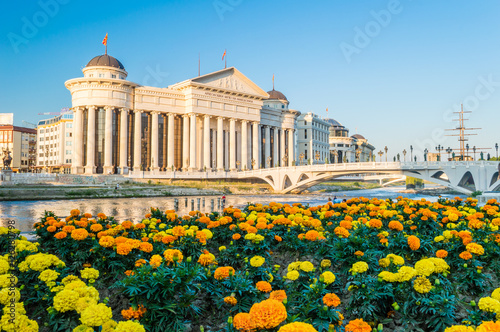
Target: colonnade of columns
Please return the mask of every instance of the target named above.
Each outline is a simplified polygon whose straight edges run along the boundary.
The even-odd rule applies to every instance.
[[[120,173],[126,174],[131,166],[134,171],[148,169],[152,171],[169,171],[173,170],[194,171],[206,170],[231,171],[258,169],[261,165],[265,167],[282,166],[292,166],[295,155],[294,130],[273,127],[273,141],[271,142],[271,126],[264,126],[264,137],[261,137],[261,124],[252,121],[193,113],[180,115],[172,113],[161,113],[156,111],[132,110],[125,108],[101,107],[104,111],[104,123],[102,123],[102,115],[96,120],[97,106],[74,108],[74,153],[72,163],[73,173],[94,174],[99,167],[104,174],[115,173],[118,167]],[[103,137],[103,160],[96,160],[96,145],[99,144],[96,137]],[[146,127],[143,123],[143,113],[148,115]],[[96,125],[101,132],[104,127],[104,134],[96,135]],[[163,120],[163,131],[160,132],[160,115]],[[273,165],[267,162],[273,151]],[[114,113],[116,122],[113,122]]]

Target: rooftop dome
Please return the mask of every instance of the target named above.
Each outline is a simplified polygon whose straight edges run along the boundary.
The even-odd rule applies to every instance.
[[[345,127],[337,121],[333,119],[329,118],[331,119],[325,119],[325,121],[329,123],[331,126],[338,127]]]
[[[365,140],[364,136],[363,136],[359,134],[356,134],[351,136],[353,138]]]
[[[95,66],[105,66],[112,67],[120,69],[125,70],[124,66],[123,65],[120,61],[113,57],[106,54],[105,55],[101,55],[95,57],[89,61],[86,67]]]
[[[266,92],[269,94],[269,98],[267,99],[275,99],[284,100],[288,101],[285,95],[279,91],[273,89],[273,90]]]

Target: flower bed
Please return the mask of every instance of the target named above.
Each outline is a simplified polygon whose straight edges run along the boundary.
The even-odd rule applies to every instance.
[[[342,203],[313,207],[272,203],[268,205],[248,205],[243,209],[225,208],[222,214],[193,211],[187,216],[179,217],[172,211],[153,209],[142,221],[117,223],[113,217],[102,214],[95,216],[74,209],[68,217],[58,217],[49,212],[34,226],[38,242],[30,243],[11,230],[0,227],[0,302],[3,313],[0,326],[7,331],[213,331],[348,331],[363,332],[400,329],[406,331],[500,331],[500,322],[496,322],[500,309],[500,289],[498,284],[500,269],[500,221],[499,204],[493,199],[481,208],[474,199],[440,200],[436,203],[406,199],[386,200],[359,198]],[[14,247],[9,250],[9,237],[14,237]]]

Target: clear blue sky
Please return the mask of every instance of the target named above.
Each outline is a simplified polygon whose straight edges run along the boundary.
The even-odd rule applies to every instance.
[[[428,147],[433,153],[436,145],[459,147],[455,137],[443,137],[443,129],[454,127],[449,112],[457,109],[464,100],[474,110],[467,125],[484,128],[469,140],[471,146],[493,147],[495,142],[500,143],[499,125],[500,119],[500,3],[496,0],[469,1],[380,0],[278,1],[249,0],[165,1],[107,1],[44,0],[38,1],[12,1],[5,3],[1,14],[0,39],[0,112],[14,112],[16,125],[23,120],[35,122],[48,116],[37,116],[38,112],[54,112],[71,105],[71,93],[63,86],[66,80],[82,76],[81,70],[91,58],[105,52],[101,43],[106,31],[109,35],[108,53],[121,61],[128,72],[130,80],[142,84],[163,87],[198,75],[198,52],[201,56],[202,74],[223,68],[222,53],[227,48],[228,66],[234,66],[265,90],[271,90],[274,72],[276,88],[289,98],[291,107],[302,112],[312,111],[326,117],[325,108],[329,108],[329,115],[349,128],[351,134],[362,134],[380,150],[387,144],[391,156],[413,144],[415,151]]]

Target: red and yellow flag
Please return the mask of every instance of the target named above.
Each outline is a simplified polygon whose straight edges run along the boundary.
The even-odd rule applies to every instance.
[[[102,44],[107,46],[108,33],[107,32],[102,42]]]
[[[226,55],[226,50],[225,50],[222,57],[222,59],[223,61]]]

